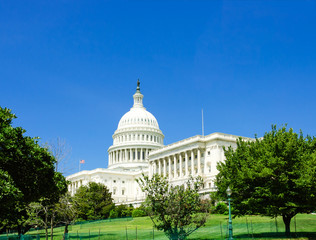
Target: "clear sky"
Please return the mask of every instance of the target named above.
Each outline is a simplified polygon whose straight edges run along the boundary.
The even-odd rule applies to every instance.
[[[70,161],[74,166],[73,172],[77,172],[79,159],[84,159],[86,163],[82,165],[82,169],[89,170],[107,165],[107,150],[112,144],[112,136],[120,119],[132,106],[137,79],[141,80],[141,91],[144,95],[144,106],[156,117],[165,137],[166,145],[201,133],[201,109],[204,108],[205,134],[220,132],[249,137],[260,136],[271,129],[271,124],[281,125],[286,123],[296,131],[302,130],[305,134],[316,136],[316,1],[267,0],[200,1],[79,1],[14,1],[0,0],[0,105],[11,109],[19,117],[14,122],[14,126],[21,126],[26,129],[29,136],[40,136],[42,142],[52,141],[58,137],[64,139],[72,149]]]

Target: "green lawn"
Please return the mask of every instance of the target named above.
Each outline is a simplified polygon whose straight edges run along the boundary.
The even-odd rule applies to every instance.
[[[167,239],[163,233],[156,230],[154,230],[154,237],[153,234],[153,229],[151,221],[148,217],[141,217],[143,218],[125,219],[115,219],[111,221],[105,220],[79,224],[70,226],[69,238],[75,240],[79,239],[88,240],[111,239],[158,239]],[[254,216],[245,217],[233,219],[233,228],[234,238],[245,239],[245,238],[270,239],[284,239],[284,225],[280,216],[277,220],[266,217]],[[223,215],[210,215],[206,225],[190,235],[188,239],[225,239],[227,235],[227,216]],[[305,214],[301,214],[296,216],[291,223],[292,238],[307,239],[316,239],[316,215]],[[63,228],[55,228],[54,240],[58,240],[62,238]],[[43,230],[39,231],[34,231],[27,233],[30,235],[35,235],[39,233],[42,240],[45,238]]]

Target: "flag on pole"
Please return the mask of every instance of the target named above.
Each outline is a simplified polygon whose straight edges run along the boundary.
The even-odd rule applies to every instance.
[[[82,164],[86,163],[85,162],[85,160],[80,160],[79,163],[79,172],[80,170],[81,163]]]

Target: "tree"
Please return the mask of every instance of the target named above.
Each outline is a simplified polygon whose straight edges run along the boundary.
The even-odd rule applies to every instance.
[[[49,204],[45,203],[45,201],[41,201],[37,202],[34,202],[28,205],[28,213],[29,217],[26,222],[30,225],[34,227],[43,227],[45,231],[45,239],[48,240],[48,229],[50,224],[52,229],[53,227],[53,220],[55,216],[54,206]],[[51,237],[52,239],[53,235],[51,232]]]
[[[73,199],[70,195],[71,194],[67,193],[61,197],[55,207],[56,207],[57,217],[59,222],[64,224],[65,226],[64,231],[63,240],[65,239],[67,234],[68,234],[68,226],[74,223],[77,218],[77,214],[76,210],[74,206]]]
[[[192,233],[199,228],[204,225],[206,221],[207,213],[201,213],[201,210],[204,209],[200,196],[198,192],[203,185],[203,181],[201,177],[193,178],[192,177],[187,181],[185,185],[176,186],[170,185],[167,179],[157,174],[150,178],[144,174],[142,178],[136,179],[143,192],[145,192],[147,196],[144,206],[145,210],[150,217],[155,227],[159,230],[163,230],[166,236],[170,239],[185,239]]]
[[[43,145],[48,149],[48,150],[55,158],[56,159],[55,166],[55,171],[61,172],[66,175],[67,175],[68,172],[73,170],[74,168],[73,164],[70,165],[69,159],[68,157],[71,152],[71,147],[67,144],[65,140],[58,137],[55,141],[51,141]]]
[[[104,185],[100,183],[91,182],[87,185],[81,186],[77,191],[74,197],[74,206],[78,214],[78,218],[85,220],[93,220],[97,219],[108,218],[111,210],[114,208],[114,203],[108,188]]]
[[[286,234],[290,235],[290,223],[292,218],[298,213],[308,213],[316,209],[316,138],[308,136],[304,137],[301,131],[299,135],[291,129],[287,130],[286,126],[279,129],[274,124],[271,131],[266,133],[263,138],[257,138],[253,141],[245,141],[239,139],[235,150],[231,147],[225,150],[226,161],[218,164],[217,169],[220,171],[216,178],[216,183],[219,195],[226,197],[226,190],[228,186],[232,189],[232,205],[234,209],[234,215],[239,216],[247,214],[259,214],[273,217],[282,216],[286,229]]]
[[[0,187],[0,223],[10,226],[15,226],[21,235],[23,226],[27,218],[26,208],[31,202],[35,202],[42,198],[46,198],[52,201],[57,201],[59,197],[58,193],[64,193],[67,189],[66,179],[59,173],[54,171],[55,159],[47,150],[38,144],[38,138],[33,138],[24,135],[26,131],[22,127],[12,127],[12,120],[17,117],[8,109],[0,107],[0,182],[6,183]]]

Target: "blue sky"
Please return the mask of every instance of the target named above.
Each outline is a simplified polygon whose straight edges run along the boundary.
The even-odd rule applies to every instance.
[[[86,162],[81,168],[87,170],[107,166],[107,149],[112,143],[112,136],[120,119],[132,106],[137,78],[141,80],[141,90],[144,95],[144,106],[156,117],[165,136],[165,145],[201,133],[201,109],[204,108],[205,134],[220,132],[250,137],[261,136],[271,128],[271,124],[281,125],[286,123],[296,131],[302,130],[305,134],[316,136],[316,1],[254,1],[205,1],[79,1],[0,1],[0,105],[11,109],[19,117],[14,122],[14,126],[21,126],[27,130],[27,135],[40,137],[42,142],[51,141],[59,137],[65,140],[72,149],[69,162],[74,166],[74,173],[78,168],[78,161],[83,158]]]

